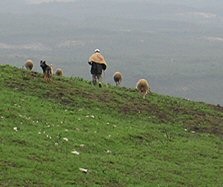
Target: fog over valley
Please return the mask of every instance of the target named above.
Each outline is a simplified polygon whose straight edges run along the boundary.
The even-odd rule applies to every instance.
[[[153,91],[162,94],[180,97],[215,104],[223,105],[223,52],[223,10],[222,12],[223,2],[216,0],[188,0],[182,2],[178,0],[64,0],[9,0],[0,2],[0,22],[1,26],[0,39],[0,64],[10,64],[22,68],[26,59],[31,58],[35,62],[34,70],[41,72],[39,61],[43,59],[56,68],[60,67],[64,70],[65,76],[78,76],[91,81],[90,68],[87,62],[94,49],[99,48],[108,62],[108,68],[105,72],[105,81],[114,85],[112,76],[115,71],[122,71],[124,78],[121,86],[134,88],[138,79],[143,78],[149,80]]]

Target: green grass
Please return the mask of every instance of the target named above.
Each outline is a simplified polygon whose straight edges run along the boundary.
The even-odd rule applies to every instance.
[[[105,86],[100,89],[91,85],[88,81],[77,78],[55,78],[49,83],[44,82],[40,73],[29,72],[2,64],[0,68],[0,143],[0,186],[139,186],[223,186],[223,107],[217,106],[184,100],[184,99],[161,95],[153,93],[144,100],[134,89],[118,88],[111,85]],[[89,169],[87,173],[82,172],[79,168]],[[71,152],[74,150],[80,153],[79,156]]]

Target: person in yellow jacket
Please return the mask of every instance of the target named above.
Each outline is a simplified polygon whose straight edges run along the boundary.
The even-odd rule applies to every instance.
[[[98,82],[99,83],[99,87],[103,86],[102,85],[102,72],[106,70],[107,66],[107,64],[105,60],[105,59],[100,52],[100,50],[99,49],[95,49],[95,50],[94,54],[91,55],[88,61],[89,65],[91,65],[91,69],[90,71],[92,75],[92,82],[95,86],[97,83]]]

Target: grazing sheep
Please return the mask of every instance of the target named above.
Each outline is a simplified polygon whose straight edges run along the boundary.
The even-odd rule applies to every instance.
[[[63,70],[59,68],[57,68],[55,74],[55,75],[59,76],[63,76]]]
[[[144,79],[140,79],[137,83],[136,85],[136,89],[138,90],[141,95],[143,95],[143,98],[145,98],[146,94],[148,94],[150,91],[150,87],[148,81]]]
[[[31,71],[33,68],[33,61],[30,59],[28,59],[25,63],[25,67],[26,69]]]
[[[114,80],[116,84],[116,86],[120,85],[120,84],[122,80],[122,74],[119,72],[115,72],[115,74],[113,76]]]

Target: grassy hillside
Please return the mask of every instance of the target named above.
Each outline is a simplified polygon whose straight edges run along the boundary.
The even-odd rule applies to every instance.
[[[118,88],[110,85],[99,88],[93,86],[87,81],[77,78],[55,78],[50,84],[44,81],[41,74],[34,72],[30,72],[6,65],[0,65],[0,72],[0,168],[0,186],[127,186],[223,186],[223,107],[205,104],[168,96],[164,96],[153,93],[143,100],[134,89]]]

